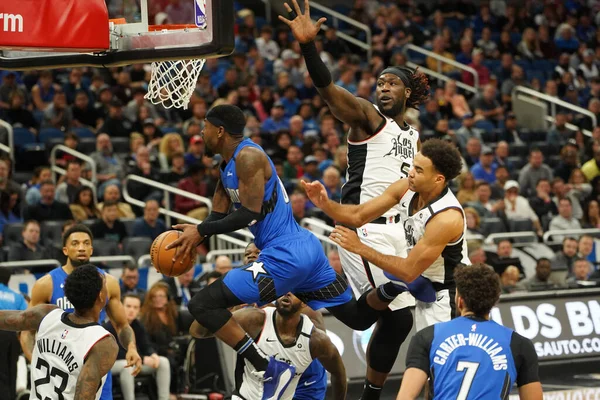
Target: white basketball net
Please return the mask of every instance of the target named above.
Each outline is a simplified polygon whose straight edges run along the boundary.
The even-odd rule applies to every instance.
[[[151,77],[145,98],[155,104],[161,104],[166,108],[171,108],[173,107],[187,109],[188,104],[193,94],[201,71],[205,63],[205,59],[195,59],[191,60],[161,61],[151,62]]]

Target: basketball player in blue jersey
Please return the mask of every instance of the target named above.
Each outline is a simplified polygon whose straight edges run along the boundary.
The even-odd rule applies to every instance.
[[[504,327],[489,319],[490,312],[499,299],[501,291],[499,278],[492,268],[481,263],[470,266],[460,266],[455,269],[454,278],[456,285],[455,301],[460,317],[448,322],[439,323],[421,330],[412,339],[407,356],[406,368],[397,400],[417,399],[428,378],[432,379],[433,400],[508,399],[512,385],[516,382],[519,389],[520,400],[540,400],[544,397],[539,379],[537,354],[531,341],[508,328]]]
[[[221,105],[213,108],[207,113],[205,120],[204,138],[207,148],[223,157],[220,173],[221,177],[213,198],[213,210],[204,222],[198,225],[182,224],[173,227],[184,231],[179,238],[166,248],[177,248],[175,257],[185,253],[196,256],[196,247],[205,238],[211,235],[231,232],[248,227],[255,236],[256,246],[262,250],[256,262],[229,272],[221,279],[206,287],[194,296],[187,307],[195,319],[221,340],[233,348],[254,366],[258,377],[264,384],[263,399],[278,399],[294,374],[292,366],[265,355],[234,319],[228,308],[241,304],[253,304],[264,305],[289,292],[293,293],[312,309],[326,308],[337,318],[352,328],[365,330],[376,322],[380,311],[386,308],[391,300],[384,296],[379,288],[366,292],[357,300],[353,297],[346,280],[331,268],[318,239],[308,231],[300,227],[294,219],[287,194],[276,174],[274,165],[259,145],[242,136],[246,117],[237,106]],[[233,203],[235,211],[228,213]]]
[[[66,311],[73,311],[73,306],[64,294],[64,286],[66,278],[78,267],[88,263],[93,252],[93,236],[89,228],[84,225],[78,224],[67,230],[63,236],[63,252],[67,258],[66,264],[51,271],[36,282],[32,289],[30,307],[34,307],[41,304],[53,304]],[[107,315],[114,326],[121,344],[127,351],[127,366],[132,368],[131,375],[136,375],[141,371],[142,361],[137,351],[134,332],[128,323],[121,301],[120,286],[118,280],[109,274],[105,274],[108,294],[106,305],[100,316],[99,322],[103,323]],[[21,336],[21,344],[25,355],[30,361],[34,343],[34,332],[23,332]],[[101,400],[112,400],[112,375],[108,374],[102,393]]]
[[[326,371],[318,359],[314,359],[302,374],[295,390],[293,400],[324,400],[326,396],[328,382]],[[315,311],[308,307],[302,307],[302,313],[308,316],[316,327],[322,331],[326,332],[323,316],[319,311]],[[243,261],[244,264],[249,264],[257,260],[260,252],[253,241],[246,246]]]

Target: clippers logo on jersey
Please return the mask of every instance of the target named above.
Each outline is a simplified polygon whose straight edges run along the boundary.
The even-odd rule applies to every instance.
[[[392,139],[392,147],[387,154],[384,155],[384,157],[389,156],[397,157],[400,156],[405,159],[414,159],[414,149],[411,140],[407,138],[402,138],[402,134],[399,134],[396,138]]]
[[[452,352],[461,347],[466,346],[472,346],[483,350],[489,357],[493,365],[493,369],[497,371],[508,369],[508,363],[506,351],[496,340],[485,335],[475,333],[471,333],[466,337],[460,333],[446,338],[437,348],[434,353],[433,362],[439,365],[444,365]]]
[[[406,239],[408,246],[413,247],[415,246],[417,241],[415,237],[414,236],[414,227],[411,222],[411,220],[405,220],[404,223],[404,227],[406,238]]]
[[[67,336],[69,332],[70,331],[66,330],[61,334],[61,339],[64,339],[62,340],[66,339]]]

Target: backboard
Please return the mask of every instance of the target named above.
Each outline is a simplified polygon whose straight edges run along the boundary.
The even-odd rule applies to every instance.
[[[103,0],[21,0],[0,2],[0,69],[19,70],[80,66],[117,66],[156,61],[220,57],[230,54],[234,48],[234,13],[233,0],[111,0],[107,2]]]

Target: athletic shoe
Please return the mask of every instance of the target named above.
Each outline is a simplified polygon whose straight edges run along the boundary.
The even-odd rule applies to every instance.
[[[269,360],[268,366],[262,377],[263,385],[263,393],[262,400],[278,400],[285,391],[287,387],[293,378],[295,373],[295,367],[284,362],[276,360],[272,355]]]
[[[436,292],[430,280],[422,276],[420,276],[413,281],[414,282],[407,283],[393,275],[389,273],[384,271],[384,275],[388,278],[400,289],[405,291],[409,291],[417,300],[424,302],[431,303],[436,301]]]

